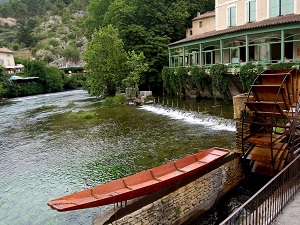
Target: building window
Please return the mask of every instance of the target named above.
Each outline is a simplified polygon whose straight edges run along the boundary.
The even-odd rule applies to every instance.
[[[289,14],[294,13],[294,0],[269,0],[270,12],[270,17],[274,17],[276,16]]]
[[[256,21],[256,0],[248,0],[250,1],[246,2],[246,22],[252,22]]]
[[[202,21],[199,21],[199,28],[202,28]]]
[[[0,59],[0,65],[4,65],[4,60],[2,59]]]
[[[236,26],[236,6],[233,6],[227,9],[228,21],[228,25],[229,27],[234,26]]]
[[[190,31],[190,35],[194,34],[193,33],[191,28]]]

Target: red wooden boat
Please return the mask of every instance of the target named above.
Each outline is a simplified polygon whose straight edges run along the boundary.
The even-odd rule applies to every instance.
[[[96,207],[128,200],[146,195],[162,189],[199,171],[222,158],[230,152],[230,150],[214,147],[175,161],[170,162],[154,168],[132,175],[101,185],[56,199],[49,201],[48,205],[59,211],[66,211]]]

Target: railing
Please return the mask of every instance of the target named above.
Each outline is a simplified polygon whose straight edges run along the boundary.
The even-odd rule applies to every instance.
[[[220,225],[263,225],[271,224],[277,217],[281,213],[283,209],[294,197],[298,193],[300,189],[300,155],[298,155],[288,166],[273,178],[253,196],[228,217]]]

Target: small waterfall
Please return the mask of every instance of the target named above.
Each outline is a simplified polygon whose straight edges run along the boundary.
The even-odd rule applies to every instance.
[[[189,111],[178,109],[157,105],[144,105],[139,108],[145,110],[158,114],[163,115],[164,115],[173,119],[180,120],[182,120],[187,123],[192,124],[197,124],[209,127],[214,130],[225,130],[235,132],[236,130],[236,124],[234,120],[224,118],[207,114],[205,113],[199,112]]]

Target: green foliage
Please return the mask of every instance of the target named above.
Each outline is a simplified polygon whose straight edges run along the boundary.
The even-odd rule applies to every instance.
[[[110,106],[114,104],[114,98],[112,97],[107,97],[107,99],[106,97],[102,103],[104,106]]]
[[[52,38],[48,40],[48,45],[50,45],[54,47],[58,47],[60,44],[60,43],[57,39],[53,38]]]
[[[64,90],[68,90],[77,89],[75,88],[79,87],[79,83],[75,76],[71,75],[63,74],[63,88]]]
[[[46,67],[46,74],[45,78],[46,80],[45,91],[49,93],[54,92],[62,91],[63,89],[63,83],[62,74],[60,70],[59,70],[55,67]]]
[[[113,99],[114,103],[117,104],[123,104],[127,102],[126,96],[123,94],[117,94]]]
[[[25,65],[25,68],[24,73],[27,74],[32,77],[39,77],[39,82],[44,85],[47,82],[46,77],[46,66],[45,62],[41,61],[37,61],[35,60],[31,61],[27,60],[24,65]]]
[[[227,72],[227,68],[225,65],[221,64],[216,64],[218,65],[212,65],[214,66],[210,67],[210,76],[212,80],[212,84],[214,84],[217,90],[221,93],[224,98],[224,99],[226,103],[229,99],[229,90],[228,88],[229,80],[225,75],[226,70]]]
[[[147,63],[149,67],[148,73],[146,73],[140,78],[141,84],[158,85],[162,81],[161,72],[163,68],[168,62],[167,44],[171,42],[185,37],[185,30],[191,22],[191,19],[196,16],[199,9],[202,13],[214,9],[214,1],[210,0],[197,1],[195,0],[177,0],[173,1],[157,0],[148,1],[140,0],[92,0],[88,8],[89,13],[86,22],[87,35],[90,40],[95,30],[97,30],[111,24],[118,29],[120,36],[124,42],[125,51],[130,51],[134,50],[138,53],[143,52]]]
[[[121,104],[126,104],[127,102],[126,96],[123,94],[117,94],[117,95],[113,97],[109,97],[105,98],[103,102],[101,103],[105,106],[109,106]]]
[[[68,45],[70,46],[68,46],[61,52],[62,56],[64,56],[67,61],[70,61],[75,62],[80,60],[80,54],[79,50],[75,47]]]
[[[182,93],[183,88],[187,83],[191,83],[191,79],[189,75],[189,69],[184,67],[179,67],[175,69],[164,67],[162,73],[162,77],[164,84],[164,86],[168,94],[174,94],[181,95]]]
[[[37,20],[35,19],[30,19],[24,22],[20,21],[17,27],[17,39],[19,43],[23,43],[27,46],[25,47],[31,47],[35,45],[36,41],[34,38],[33,34],[33,30],[37,25]]]
[[[140,78],[142,75],[142,74],[146,72],[149,68],[148,64],[143,61],[145,61],[145,57],[143,53],[142,52],[138,55],[134,52],[136,51],[132,51],[128,53],[127,60],[127,66],[129,70],[129,75],[124,79],[123,79],[122,83],[125,84],[125,87],[134,88],[135,88],[136,91],[138,91],[140,82]]]
[[[0,82],[0,99],[4,97],[6,95],[7,91],[7,90],[4,86],[4,84]]]
[[[209,74],[207,74],[204,68],[195,67],[191,67],[190,72],[189,72],[193,82],[193,84],[195,84],[198,89],[203,91],[206,87],[207,88],[212,96],[213,93],[211,85],[211,81],[212,82],[210,77]]]
[[[7,76],[4,72],[4,69],[1,65],[0,68],[0,98],[1,98],[5,97],[7,92],[8,92],[7,85],[8,87],[8,74]]]
[[[24,96],[35,95],[44,93],[44,89],[42,85],[39,83],[33,85],[29,84],[28,85],[24,84],[22,85],[9,82],[7,86],[7,94],[6,92],[5,97],[11,98],[14,97],[19,97]]]
[[[63,89],[66,90],[70,90],[75,89],[79,87],[86,87],[87,75],[83,73],[74,73],[70,75],[66,74],[63,74]]]
[[[91,39],[94,32],[99,30],[99,28],[104,27],[103,24],[104,16],[108,9],[111,3],[115,1],[113,0],[90,0],[90,2],[87,9],[88,9],[89,15],[85,23],[86,30],[86,34],[88,39]]]
[[[299,69],[300,63],[296,62],[283,62],[276,64],[272,64],[268,67],[271,69],[290,69],[295,68]]]
[[[109,25],[97,32],[93,35],[93,39],[88,43],[86,51],[84,54],[84,58],[86,62],[86,67],[91,71],[90,76],[90,91],[91,95],[99,96],[102,95],[114,95],[116,86],[120,86],[122,80],[125,78],[127,70],[127,55],[124,49],[123,42],[119,37],[118,30]]]
[[[89,40],[93,39],[95,31],[97,32],[111,24],[118,30],[119,38],[122,39],[125,52],[130,52],[135,51],[138,56],[142,52],[145,58],[143,63],[148,64],[149,68],[146,72],[141,72],[139,77],[136,69],[130,71],[121,63],[116,62],[114,67],[117,72],[112,76],[104,70],[96,75],[105,77],[105,84],[102,88],[106,93],[114,94],[115,86],[119,86],[128,73],[129,77],[127,81],[133,85],[138,86],[142,84],[157,86],[162,83],[161,71],[168,62],[167,44],[173,41],[183,38],[185,34],[184,30],[191,25],[191,20],[199,10],[201,13],[214,9],[214,0],[204,0],[200,1],[192,0],[176,0],[172,1],[158,0],[149,1],[139,0],[34,0],[11,0],[6,3],[0,5],[0,14],[4,17],[13,17],[17,19],[18,25],[14,28],[6,26],[3,35],[0,34],[0,43],[10,47],[13,43],[18,44],[21,49],[24,46],[32,49],[33,56],[37,59],[43,58],[46,62],[50,62],[56,58],[62,55],[70,61],[77,61],[82,56],[73,50],[84,46],[83,35],[87,36]],[[72,48],[64,49],[52,41],[57,38],[70,44]],[[83,11],[88,7],[88,11],[87,18],[75,17],[72,13],[78,10]],[[53,55],[49,52],[43,57],[35,55],[38,50],[46,49],[48,45],[56,48],[49,48]],[[179,83],[184,81],[191,82],[191,77],[180,76],[180,81],[176,86],[176,92],[181,92],[180,87],[184,87]],[[104,81],[90,79],[91,93],[97,94],[91,84],[96,81],[95,87]],[[52,15],[59,15],[62,23],[56,22]],[[74,82],[66,79],[67,84],[64,86],[74,86]],[[50,20],[55,21],[53,24],[43,23]],[[42,71],[40,77],[44,78],[44,71]],[[91,77],[97,76],[92,72]],[[13,48],[18,48],[16,44]],[[104,54],[100,53],[100,57],[99,58]],[[126,58],[124,62],[126,65]]]
[[[243,91],[250,91],[250,85],[252,85],[258,74],[262,72],[263,69],[262,66],[257,66],[252,64],[252,63],[248,63],[245,65],[240,67],[239,76],[242,83],[243,89]]]
[[[48,110],[53,109],[59,107],[56,105],[44,105],[40,108],[43,110]]]
[[[12,43],[11,47],[12,49],[12,50],[16,51],[20,49],[20,45],[17,43]]]
[[[164,67],[162,71],[162,76],[164,87],[166,90],[168,94],[181,94],[183,88],[187,86],[194,87],[198,87],[196,88],[200,91],[208,90],[212,97],[213,94],[212,85],[212,80],[210,76],[206,73],[205,68],[195,67],[186,68],[184,67],[180,67],[175,69],[173,68]]]
[[[97,115],[96,112],[92,111],[85,111],[81,110],[77,112],[70,112],[69,114],[69,118],[78,119],[91,119],[95,117]]]
[[[172,94],[173,92],[171,84],[171,78],[174,73],[175,72],[173,68],[170,68],[166,66],[164,67],[163,68],[162,72],[161,76],[162,74],[162,78],[164,86],[164,87],[166,90],[168,94]]]
[[[82,68],[84,67],[67,67],[65,68],[61,68],[62,71],[64,71],[64,73],[69,73],[70,70],[72,73],[82,73],[84,69]]]

